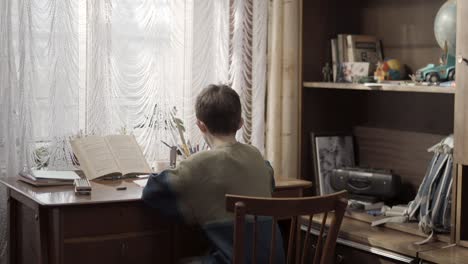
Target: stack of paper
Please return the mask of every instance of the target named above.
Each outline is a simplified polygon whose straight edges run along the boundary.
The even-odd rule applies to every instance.
[[[31,170],[28,172],[24,172],[20,173],[20,180],[31,184],[37,186],[46,186],[67,185],[73,185],[75,179],[80,179],[79,175],[72,171],[62,171],[40,170]]]
[[[373,203],[360,200],[349,199],[348,202],[349,207],[358,208],[368,211],[369,210],[374,210],[378,209],[379,211],[384,205],[384,203],[382,202],[377,202]]]

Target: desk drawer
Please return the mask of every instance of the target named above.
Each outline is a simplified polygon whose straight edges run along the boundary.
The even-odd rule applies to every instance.
[[[353,264],[357,263],[357,259],[360,264],[372,264],[376,263],[383,264],[396,264],[409,263],[414,259],[397,253],[377,248],[371,248],[370,246],[364,245],[355,242],[351,242],[340,238],[337,241],[335,251],[335,257],[336,255],[335,263],[344,264]],[[310,237],[310,242],[313,246],[307,251],[306,258],[311,263],[313,259],[318,236],[313,233]],[[305,231],[301,233],[303,239],[305,235]],[[313,232],[318,232],[317,230],[313,230]]]
[[[88,238],[65,240],[64,247],[64,263],[70,264],[97,263],[129,264],[132,263],[144,264],[149,263],[172,263],[173,254],[171,246],[173,243],[169,230],[165,232],[155,233],[150,232],[146,234],[131,233],[118,236],[107,236]]]
[[[161,216],[154,210],[146,206],[141,202],[129,202],[127,203],[90,205],[86,205],[70,207],[64,207],[60,208],[60,214],[62,218],[63,234],[64,239],[70,238],[116,234],[149,231],[168,231],[172,226],[169,222],[169,220]]]

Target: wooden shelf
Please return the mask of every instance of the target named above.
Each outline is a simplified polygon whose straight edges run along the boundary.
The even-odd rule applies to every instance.
[[[390,85],[386,84],[381,86],[367,86],[363,84],[345,83],[321,82],[304,82],[303,85],[306,88],[334,89],[351,90],[357,90],[380,91],[385,91],[408,92],[433,93],[448,94],[455,94],[456,88],[454,87],[428,86],[416,85],[400,85],[396,84],[394,85]]]
[[[425,234],[419,230],[418,222],[414,222],[402,223],[387,223],[381,227],[383,227],[398,231],[417,236],[421,237],[421,240],[423,240],[429,236]],[[349,209],[344,216],[367,223],[370,225],[372,222],[386,217],[383,216],[372,216],[364,212],[349,211]],[[450,243],[450,238],[449,234],[434,234],[434,239],[440,241],[447,243]]]

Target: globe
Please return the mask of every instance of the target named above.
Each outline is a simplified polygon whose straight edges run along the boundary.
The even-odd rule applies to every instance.
[[[445,48],[445,43],[447,43],[448,52],[450,55],[454,55],[456,51],[456,0],[449,0],[444,3],[437,13],[434,24],[434,30],[435,36],[439,46],[443,49]]]

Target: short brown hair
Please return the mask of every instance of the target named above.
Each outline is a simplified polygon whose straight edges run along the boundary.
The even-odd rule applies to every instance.
[[[239,96],[236,91],[226,85],[217,85],[211,84],[202,90],[197,97],[195,107],[196,117],[206,125],[211,134],[227,135],[235,133],[239,128],[241,121],[241,104]]]

